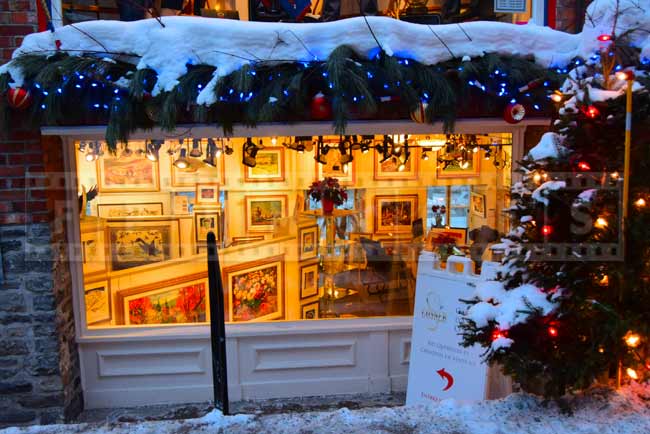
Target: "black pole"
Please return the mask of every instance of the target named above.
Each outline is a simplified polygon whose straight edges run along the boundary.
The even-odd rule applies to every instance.
[[[207,236],[207,249],[209,292],[210,324],[212,356],[212,366],[215,407],[221,410],[224,415],[229,415],[229,410],[227,371],[226,346],[224,308],[224,295],[217,247],[216,242],[216,238],[213,232],[209,232]]]

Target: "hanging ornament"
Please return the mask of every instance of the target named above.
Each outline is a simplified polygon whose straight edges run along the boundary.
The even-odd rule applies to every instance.
[[[7,92],[7,100],[10,107],[17,110],[23,110],[27,108],[31,105],[32,101],[31,91],[21,87],[17,87],[15,88],[10,88]]]
[[[523,105],[518,103],[509,103],[506,107],[504,111],[504,120],[509,123],[515,124],[521,121],[525,117],[526,111]]]
[[[311,105],[311,118],[318,120],[324,120],[330,118],[332,110],[331,105],[323,93],[319,92],[312,98]]]
[[[581,107],[581,111],[588,117],[593,119],[599,116],[600,112],[598,108],[592,105],[588,105],[590,106],[585,106]]]
[[[416,109],[411,112],[411,118],[414,122],[421,123],[426,123],[427,121],[426,111],[428,106],[429,105],[425,102],[420,102],[416,108]]]

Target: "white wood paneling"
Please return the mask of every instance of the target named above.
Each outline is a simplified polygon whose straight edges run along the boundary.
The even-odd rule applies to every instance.
[[[133,352],[111,351],[97,351],[99,377],[156,375],[197,374],[204,374],[206,370],[206,364],[205,347],[195,347],[183,349],[163,349],[155,351],[137,351]],[[136,358],[139,363],[132,363]]]

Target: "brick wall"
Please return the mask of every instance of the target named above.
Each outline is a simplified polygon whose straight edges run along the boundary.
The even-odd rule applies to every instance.
[[[61,175],[63,168],[61,141],[57,138],[41,138],[37,132],[11,130],[9,137],[0,140],[0,405],[0,426],[34,423],[50,423],[66,421],[77,415],[83,408],[79,363],[75,334],[70,271],[64,222],[65,198]]]
[[[24,36],[37,31],[37,0],[0,0],[0,64],[4,63],[9,60],[14,49],[20,45]]]

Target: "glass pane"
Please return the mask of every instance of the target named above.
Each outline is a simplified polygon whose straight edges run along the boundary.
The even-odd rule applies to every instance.
[[[166,141],[154,155],[144,142],[133,141],[112,155],[101,142],[85,141],[75,143],[79,194],[92,191],[79,205],[84,215],[77,220],[80,229],[79,266],[84,276],[83,294],[86,322],[90,328],[110,327],[169,326],[205,324],[209,321],[206,238],[211,231],[219,239],[221,276],[225,293],[225,319],[230,323],[401,315],[412,315],[419,254],[425,248],[434,248],[431,234],[448,232],[447,225],[456,229],[440,239],[466,250],[470,231],[487,226],[501,232],[506,226],[502,211],[507,200],[506,174],[486,160],[477,177],[454,175],[438,176],[435,158],[410,160],[408,171],[380,162],[386,157],[374,149],[386,139],[376,135],[367,154],[355,149],[347,172],[342,168],[339,137],[325,137],[323,145],[328,146],[326,166],[315,162],[313,153],[299,153],[281,143],[295,144],[295,138],[280,138],[273,146],[270,137],[252,139],[265,145],[254,156],[246,155],[249,166],[242,166],[245,137],[216,142],[220,149],[233,148],[233,156],[223,152],[211,159],[206,138],[195,147],[186,140],[180,143],[177,139]],[[310,183],[330,176],[339,178],[348,191],[347,199],[327,216],[320,201],[312,200],[307,193]],[[419,139],[430,146],[442,137],[408,137],[414,156],[419,156]],[[469,210],[469,199],[480,193],[483,205]]]

